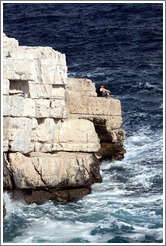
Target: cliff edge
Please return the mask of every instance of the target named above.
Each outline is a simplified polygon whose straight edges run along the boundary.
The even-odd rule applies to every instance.
[[[102,182],[100,171],[100,163],[99,158],[122,159],[125,152],[123,144],[125,137],[125,131],[121,128],[122,124],[121,105],[119,100],[111,98],[110,100],[103,98],[98,98],[95,91],[95,84],[90,80],[86,79],[68,78],[65,55],[52,49],[51,47],[33,47],[19,46],[18,41],[12,38],[8,38],[4,33],[3,38],[3,152],[4,150],[3,159],[4,189],[12,190],[14,195],[29,203],[34,202],[39,203],[48,199],[54,199],[60,201],[67,201],[88,194],[93,183]]]

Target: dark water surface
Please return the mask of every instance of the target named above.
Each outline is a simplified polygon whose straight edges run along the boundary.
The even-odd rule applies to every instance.
[[[33,46],[50,46],[59,51],[66,54],[69,77],[84,78],[89,78],[98,85],[101,81],[105,83],[107,88],[111,90],[112,97],[121,100],[123,121],[123,127],[126,131],[125,147],[127,151],[124,160],[113,162],[103,162],[101,166],[101,172],[103,179],[103,183],[93,185],[91,194],[75,202],[64,204],[49,201],[41,205],[25,205],[12,201],[9,195],[5,193],[8,213],[4,220],[4,242],[13,243],[121,243],[161,243],[163,239],[163,104],[163,62],[162,3],[60,3],[33,3],[5,3],[4,8],[4,31],[7,36],[18,39],[20,45]]]

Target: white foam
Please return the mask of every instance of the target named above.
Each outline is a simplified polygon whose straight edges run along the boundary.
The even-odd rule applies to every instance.
[[[74,222],[69,220],[62,221],[58,221],[50,219],[46,217],[44,217],[35,222],[34,222],[27,228],[22,230],[22,235],[15,238],[13,242],[16,243],[33,243],[37,242],[42,239],[43,240],[52,243],[64,243],[69,241],[73,239],[74,238],[82,238],[91,242],[95,242],[96,238],[89,233],[95,228],[95,224],[91,223]]]

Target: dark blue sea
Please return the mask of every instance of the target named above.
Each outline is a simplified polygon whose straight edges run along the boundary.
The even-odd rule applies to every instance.
[[[111,97],[120,99],[122,107],[123,127],[126,132],[125,148],[127,152],[123,160],[114,162],[104,161],[101,165],[101,173],[104,183],[92,185],[92,193],[76,201],[65,204],[52,201],[48,201],[41,205],[25,205],[12,200],[9,194],[5,193],[4,197],[6,201],[7,215],[4,220],[4,243],[24,243],[70,243],[75,244],[102,243],[118,244],[133,243],[149,243],[163,243],[163,103],[163,3],[92,3],[5,3],[3,11],[3,30],[7,36],[18,39],[20,45],[29,46],[51,46],[56,50],[66,54],[69,77],[84,78],[91,79],[97,85],[104,81],[106,88],[111,89]]]

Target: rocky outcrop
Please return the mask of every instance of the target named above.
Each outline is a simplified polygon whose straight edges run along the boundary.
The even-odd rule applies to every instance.
[[[124,152],[123,143],[125,136],[125,132],[121,129],[122,121],[120,100],[111,99],[98,98],[95,91],[95,86],[92,80],[68,78],[65,55],[58,52],[49,47],[31,47],[19,46],[17,40],[7,37],[4,33],[3,40],[4,47],[3,52],[3,123],[4,179],[4,188],[17,191],[18,196],[22,192],[25,202],[29,203],[34,201],[38,203],[47,199],[55,199],[61,201],[66,201],[86,194],[90,191],[90,187],[93,183],[102,181],[99,168],[100,164],[98,157],[119,159],[123,157]]]
[[[99,156],[103,156],[101,158],[122,159],[126,150],[123,148],[123,144],[125,137],[125,131],[121,127],[123,122],[121,114],[121,104],[119,100],[111,98],[110,100],[103,98],[97,97],[95,90],[95,86],[91,80],[85,79],[78,79],[68,78],[68,82],[66,88],[67,94],[66,92],[67,101],[66,103],[69,110],[69,117],[71,118],[86,119],[93,122],[96,131],[99,137],[100,141],[100,149],[95,153]]]

